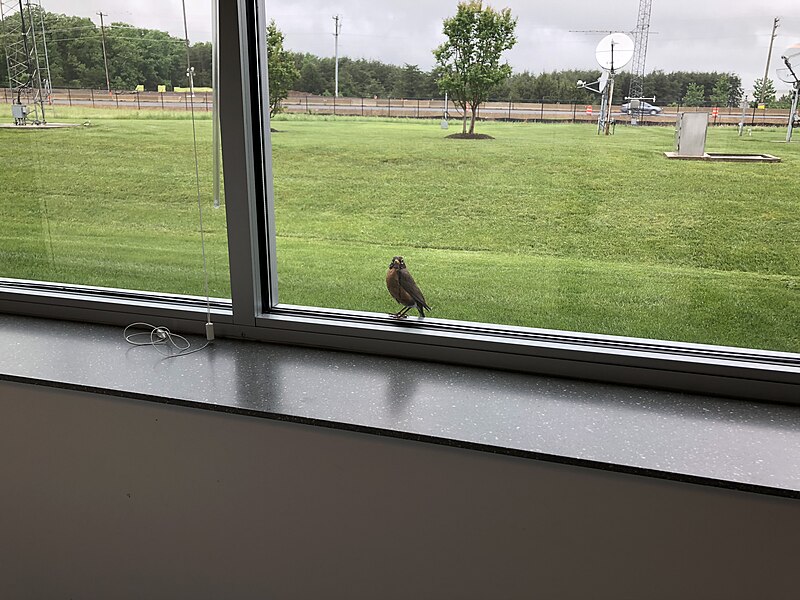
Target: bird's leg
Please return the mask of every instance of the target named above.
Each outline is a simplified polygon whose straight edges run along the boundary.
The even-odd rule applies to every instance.
[[[396,313],[391,314],[392,317],[399,319],[405,318],[407,317],[407,313],[410,309],[412,307],[405,307]]]

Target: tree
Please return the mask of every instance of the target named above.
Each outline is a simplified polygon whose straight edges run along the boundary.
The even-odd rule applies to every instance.
[[[682,104],[689,107],[700,106],[704,103],[705,95],[704,87],[695,83],[689,83],[682,99]]]
[[[767,77],[765,86],[763,78],[757,78],[754,83],[754,101],[752,105],[763,104],[769,107],[775,102],[776,91],[772,80]]]
[[[507,63],[500,64],[502,53],[514,46],[517,41],[514,32],[517,22],[508,8],[498,12],[488,6],[484,7],[481,0],[471,0],[459,3],[455,16],[444,20],[443,32],[449,40],[433,51],[436,62],[439,90],[448,93],[454,102],[463,112],[462,133],[466,133],[467,110],[471,111],[469,134],[473,135],[478,106],[487,100],[490,92],[511,75],[511,67]]]
[[[725,73],[719,78],[712,91],[710,99],[713,105],[719,107],[726,107],[730,106],[731,99],[732,85],[729,77]]]
[[[267,59],[269,94],[270,116],[274,116],[280,109],[280,101],[286,98],[291,87],[301,75],[295,64],[292,54],[283,48],[283,35],[277,27],[274,20],[271,20],[267,28]]]

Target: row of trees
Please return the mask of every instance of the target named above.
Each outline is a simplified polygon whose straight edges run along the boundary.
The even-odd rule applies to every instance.
[[[185,41],[165,32],[137,27],[117,22],[105,30],[110,84],[114,90],[129,90],[140,84],[151,90],[160,85],[170,87],[187,85]],[[51,13],[32,6],[35,22],[44,21],[53,87],[76,87],[102,89],[106,86],[100,28],[87,18]],[[441,68],[423,72],[417,65],[398,66],[371,60],[355,60],[344,57],[339,60],[339,87],[341,95],[354,97],[433,98],[442,94],[439,83],[444,74]],[[734,73],[672,72],[655,71],[645,76],[644,88],[647,94],[656,97],[659,104],[738,106],[742,96],[742,80]],[[275,96],[284,96],[289,90],[318,95],[333,95],[335,59],[288,51],[283,48],[283,36],[273,23],[267,33],[270,48],[269,67]],[[600,70],[571,70],[534,74],[527,71],[511,74],[509,68],[489,92],[489,100],[515,101],[548,99],[586,103],[597,101],[597,94],[576,88],[577,80],[594,81],[600,77]],[[190,58],[195,69],[195,86],[211,86],[211,43],[202,42],[190,45]],[[789,96],[776,99],[774,86],[769,79],[762,92],[761,80],[756,81],[756,96],[769,107],[788,106]],[[614,102],[621,103],[630,85],[630,73],[618,73]],[[7,81],[6,61],[0,56],[0,81]]]
[[[105,26],[105,37],[110,85],[114,90],[129,90],[140,84],[153,91],[158,85],[187,86],[185,41],[161,31],[136,27],[120,22]],[[31,5],[32,21],[36,24],[37,42],[41,42],[41,22],[44,22],[52,87],[75,87],[101,89],[106,88],[106,77],[102,46],[102,30],[88,18],[53,13],[41,10],[38,6]],[[206,42],[192,44],[189,49],[190,59],[195,69],[194,82],[198,87],[211,85],[211,44]],[[9,31],[15,29],[13,21],[19,21],[19,12],[10,17],[0,36],[9,36]],[[0,56],[0,81],[8,83],[6,56]],[[0,41],[0,48],[5,48],[7,39],[3,37]],[[45,68],[44,57],[40,56],[40,67]]]
[[[351,97],[432,98],[441,96],[435,70],[423,71],[416,65],[395,66],[375,61],[341,58],[339,66],[339,95]],[[731,73],[701,72],[671,72],[655,71],[646,75],[644,87],[648,95],[654,95],[660,104],[738,106],[743,94],[740,76]],[[597,101],[597,94],[576,86],[577,80],[596,81],[602,73],[598,70],[566,70],[536,74],[527,71],[511,74],[490,91],[490,100],[521,102],[525,100],[538,100],[544,98],[588,103]],[[291,87],[295,91],[317,95],[333,95],[334,83],[334,59],[318,57],[310,54],[289,53],[300,75]],[[614,103],[620,103],[628,92],[631,74],[624,72],[617,75]],[[690,101],[697,104],[686,104],[687,93]]]

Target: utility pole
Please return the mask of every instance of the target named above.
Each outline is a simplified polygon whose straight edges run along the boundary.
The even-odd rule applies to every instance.
[[[766,91],[772,52],[777,29],[779,27],[780,19],[779,17],[774,17],[772,32],[770,40],[767,60],[765,70],[764,78],[762,79],[761,98],[757,98],[756,101],[766,104]]]
[[[339,71],[338,48],[338,39],[341,28],[340,20],[340,16],[338,14],[332,18],[335,22],[335,31],[334,35],[335,39],[335,97],[338,98],[339,94]]]
[[[110,81],[108,67],[106,48],[106,42],[104,24],[103,17],[108,15],[101,12],[96,13],[100,16],[101,25],[102,47],[107,85],[107,89],[109,96],[112,96],[110,88]]]

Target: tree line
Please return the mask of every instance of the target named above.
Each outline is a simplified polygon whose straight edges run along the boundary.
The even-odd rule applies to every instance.
[[[440,97],[435,70],[423,71],[416,65],[407,64],[398,66],[371,60],[339,58],[339,95],[351,97],[410,98],[430,99]],[[716,102],[719,106],[738,106],[743,95],[741,80],[738,75],[731,73],[677,71],[668,73],[658,70],[645,75],[644,86],[647,96],[655,96],[660,104],[682,104],[687,91],[692,91],[689,101],[709,104]],[[511,74],[490,93],[490,100],[519,102],[529,100],[536,101],[547,99],[585,103],[597,102],[599,94],[577,87],[578,79],[592,83],[600,78],[601,70],[579,70],[572,69],[537,74],[526,71]],[[334,59],[305,53],[290,53],[300,76],[292,87],[293,91],[331,97],[334,89]],[[631,73],[623,72],[616,75],[614,103],[623,103],[630,86]],[[701,89],[701,100],[697,99],[697,89]]]
[[[114,22],[104,28],[110,85],[114,90],[129,90],[143,84],[147,90],[155,90],[158,85],[187,86],[185,40],[162,31],[137,27],[121,22]],[[48,12],[32,6],[35,23],[43,21],[47,44],[52,87],[105,88],[106,84],[102,45],[102,30],[91,19]],[[441,96],[438,83],[440,76],[435,69],[426,71],[413,64],[396,65],[370,60],[341,57],[339,61],[339,91],[341,96],[393,98],[437,98]],[[645,76],[644,87],[646,96],[656,96],[656,103],[662,105],[701,105],[738,106],[742,97],[742,82],[738,75],[731,73],[677,71],[673,72],[654,71]],[[572,69],[535,74],[528,71],[514,73],[502,80],[489,94],[489,100],[518,102],[544,100],[585,103],[597,103],[599,95],[576,86],[577,80],[596,81],[600,76],[600,70],[576,70]],[[290,73],[293,80],[284,84],[287,90],[318,95],[333,95],[335,62],[333,58],[288,51],[281,50],[279,60],[269,63],[272,70]],[[194,68],[194,84],[199,87],[211,85],[211,42],[200,42],[189,45],[190,60]],[[623,72],[617,75],[614,103],[622,103],[629,89],[631,74]],[[0,81],[8,82],[6,61],[0,58]],[[776,100],[774,94],[767,102],[769,106],[781,105],[782,99]]]
[[[51,87],[64,87],[106,89],[106,75],[102,45],[104,32],[110,86],[114,90],[130,90],[141,84],[149,90],[156,90],[158,85],[165,85],[169,88],[188,85],[186,46],[185,40],[157,30],[137,27],[121,22],[113,22],[105,27],[105,32],[89,18],[54,13],[42,10],[37,6],[31,5],[31,19],[35,27],[37,44],[42,43],[42,21],[46,41]],[[206,41],[189,45],[190,62],[194,68],[194,84],[198,87],[211,86],[211,44]],[[3,37],[0,49],[4,53],[10,37],[10,30],[18,29],[20,14],[15,13],[0,33]],[[7,86],[8,78],[6,56],[0,57],[0,81]],[[40,47],[39,64],[41,69],[45,70],[45,60]],[[26,18],[29,10],[25,7]]]

